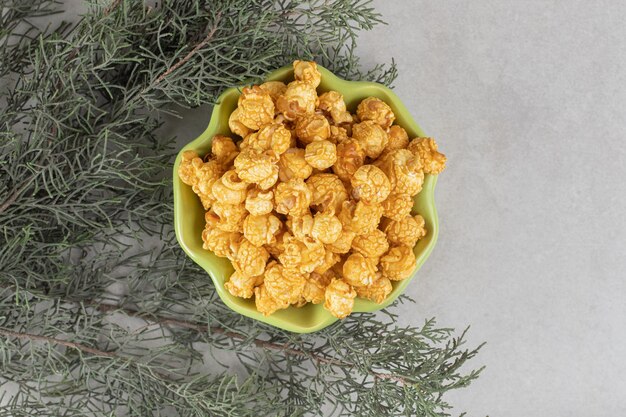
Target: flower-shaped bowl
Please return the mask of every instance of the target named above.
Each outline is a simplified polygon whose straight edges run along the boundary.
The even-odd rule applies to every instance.
[[[217,134],[233,136],[228,127],[229,116],[236,107],[240,92],[239,88],[230,88],[223,92],[214,107],[208,127],[200,136],[185,146],[177,156],[173,169],[174,215],[176,236],[183,250],[209,274],[222,301],[236,312],[285,330],[300,333],[309,333],[325,328],[338,320],[320,305],[308,304],[301,308],[292,307],[278,311],[269,316],[265,316],[256,310],[253,299],[244,299],[233,296],[225,289],[224,284],[234,270],[228,259],[218,257],[211,252],[202,248],[201,234],[204,227],[204,210],[199,199],[193,192],[190,186],[185,185],[177,175],[182,153],[190,149],[201,155],[210,153],[212,137]],[[359,298],[355,300],[354,313],[376,311],[389,305],[400,295],[415,277],[418,271],[433,250],[438,236],[438,219],[434,201],[434,192],[437,176],[426,174],[422,191],[414,198],[413,212],[424,216],[428,235],[420,240],[414,249],[417,261],[417,265],[412,275],[403,281],[393,282],[393,290],[382,304]],[[318,66],[323,78],[318,89],[319,94],[331,90],[339,91],[343,96],[350,111],[354,112],[360,101],[371,96],[377,97],[390,105],[396,116],[396,123],[404,128],[411,138],[425,135],[401,101],[390,89],[378,83],[343,80],[325,68]],[[277,70],[268,75],[267,80],[277,80],[287,83],[293,80],[293,68],[289,66]]]

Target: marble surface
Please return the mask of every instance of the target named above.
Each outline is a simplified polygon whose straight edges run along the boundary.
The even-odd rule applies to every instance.
[[[471,324],[469,343],[489,342],[472,364],[488,366],[481,378],[469,388],[448,395],[448,401],[471,416],[610,416],[626,414],[626,215],[626,24],[626,2],[615,0],[576,0],[386,1],[373,2],[389,24],[362,35],[359,51],[365,66],[396,59],[400,73],[394,88],[427,134],[436,137],[450,161],[447,170],[440,176],[436,193],[441,229],[438,245],[407,292],[418,302],[400,307],[401,324],[415,324],[436,316],[440,325],[461,329]],[[206,127],[207,108],[190,111],[174,129],[185,143]],[[80,0],[65,1],[73,14],[80,11]]]

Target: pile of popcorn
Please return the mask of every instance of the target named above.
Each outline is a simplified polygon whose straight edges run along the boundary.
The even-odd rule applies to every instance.
[[[395,116],[391,108],[378,98],[370,97],[360,102],[355,114],[350,114],[340,92],[329,91],[318,96],[316,90],[322,79],[315,62],[294,61],[294,80],[288,84],[273,81],[243,89],[236,108],[229,118],[230,131],[243,140],[221,135],[213,137],[211,153],[203,159],[193,151],[184,152],[178,175],[199,197],[206,211],[206,226],[202,233],[203,248],[232,261],[235,271],[224,285],[233,296],[255,299],[256,308],[266,316],[292,305],[299,307],[308,303],[321,304],[336,317],[343,318],[350,314],[357,296],[382,303],[392,290],[392,282],[408,278],[415,268],[416,259],[413,250],[417,241],[426,235],[424,220],[420,215],[411,215],[414,197],[422,188],[425,173],[437,174],[445,168],[446,157],[438,151],[436,142],[430,138],[409,139],[402,126],[394,125]]]

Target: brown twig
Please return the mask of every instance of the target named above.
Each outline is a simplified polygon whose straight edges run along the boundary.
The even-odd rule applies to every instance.
[[[8,337],[12,337],[34,341],[40,341],[75,349],[87,353],[99,356],[103,356],[113,358],[119,357],[115,353],[103,351],[78,343],[71,342],[55,338],[27,333],[17,332],[2,328],[0,328],[0,335]]]
[[[8,197],[0,206],[0,214],[1,214],[12,205],[16,201],[18,196],[23,192],[24,192],[31,182],[34,179],[35,175],[31,175],[27,180],[22,183],[22,185],[14,189],[12,193]]]
[[[107,16],[109,14],[117,7],[121,4],[122,0],[114,0],[109,6],[104,9],[103,14],[105,16]]]
[[[221,12],[217,12],[213,26],[213,27],[202,41],[197,44],[194,48],[175,64],[164,72],[156,79],[152,85],[153,86],[159,83],[164,80],[167,76],[189,61],[194,54],[208,43],[212,39],[216,32],[218,28],[219,23],[221,19]]]

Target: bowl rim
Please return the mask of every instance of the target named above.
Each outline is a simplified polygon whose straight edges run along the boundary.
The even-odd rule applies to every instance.
[[[205,270],[210,277],[221,300],[230,308],[240,314],[273,326],[296,333],[311,333],[322,329],[338,321],[336,317],[330,315],[310,326],[302,325],[288,320],[277,320],[273,315],[265,316],[259,312],[243,309],[238,305],[231,301],[223,284],[218,281],[203,255],[190,248],[181,233],[184,221],[182,199],[180,195],[180,187],[185,186],[178,177],[178,169],[182,155],[186,150],[198,149],[198,145],[212,140],[218,126],[222,105],[227,98],[235,94],[239,96],[243,86],[226,88],[220,95],[213,106],[208,126],[199,136],[182,147],[178,153],[173,168],[174,229],[177,240],[184,252],[197,264]],[[439,232],[438,215],[435,203],[434,192],[438,175],[426,174],[423,187],[420,193],[425,193],[432,223],[428,232],[431,236],[429,242],[416,256],[416,266],[410,277],[398,282],[396,287],[383,303],[377,304],[366,300],[360,307],[355,306],[353,313],[378,311],[390,305],[402,294],[430,255],[436,244]],[[420,137],[426,136],[399,97],[389,88],[379,83],[367,81],[351,81],[340,78],[322,66],[317,66],[323,78],[330,81],[333,86],[340,85],[335,90],[341,92],[347,86],[354,89],[373,88],[380,90],[393,101],[396,114],[400,112],[405,120],[402,127]],[[292,65],[288,65],[271,72],[262,81],[283,81],[293,73]]]

